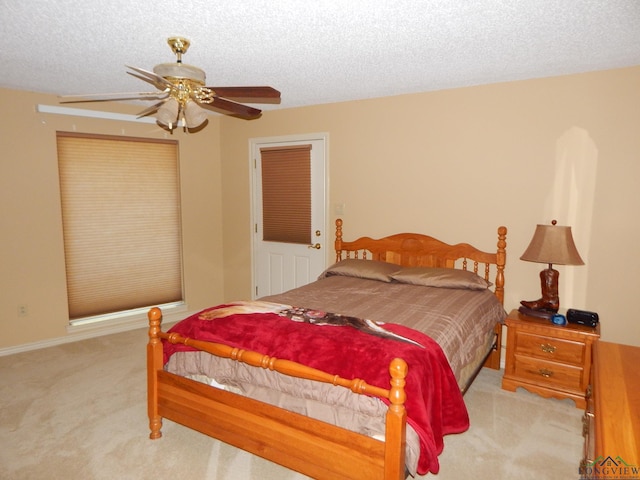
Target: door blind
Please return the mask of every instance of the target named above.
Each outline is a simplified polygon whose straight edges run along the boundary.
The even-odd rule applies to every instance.
[[[177,142],[63,133],[58,132],[57,138],[69,310],[70,320],[179,301],[182,299],[181,231]]]
[[[311,144],[291,146],[261,148],[263,228],[263,240],[277,242],[311,244]]]

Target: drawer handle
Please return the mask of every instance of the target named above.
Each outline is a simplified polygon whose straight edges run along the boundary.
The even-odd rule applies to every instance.
[[[547,369],[539,369],[538,371],[540,375],[546,378],[550,378],[553,374],[554,372]]]
[[[540,347],[543,352],[548,353],[553,353],[556,351],[556,347],[552,345],[548,344],[541,344]]]

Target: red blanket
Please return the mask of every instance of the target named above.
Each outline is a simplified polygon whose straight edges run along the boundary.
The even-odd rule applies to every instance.
[[[349,379],[360,378],[372,385],[386,389],[390,388],[388,367],[393,358],[403,358],[409,366],[406,382],[406,406],[408,421],[419,435],[421,450],[417,473],[439,473],[438,455],[443,451],[443,435],[463,432],[469,428],[469,418],[461,393],[443,351],[430,337],[401,325],[386,323],[384,329],[420,343],[424,348],[408,343],[374,336],[349,326],[315,325],[293,321],[275,313],[240,313],[212,319],[201,319],[213,316],[212,311],[226,306],[222,305],[197,313],[175,325],[170,331],[189,338],[221,343],[279,358],[290,360]],[[193,351],[190,347],[164,342],[164,362],[176,351]]]

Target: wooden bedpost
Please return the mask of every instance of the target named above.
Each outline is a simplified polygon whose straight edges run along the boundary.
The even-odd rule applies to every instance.
[[[149,341],[147,347],[147,387],[149,427],[151,431],[150,435],[150,439],[157,439],[161,437],[162,419],[158,413],[158,387],[157,372],[163,368],[163,349],[161,340],[159,336],[161,329],[162,313],[159,308],[155,307],[148,312],[149,328]]]
[[[497,270],[496,279],[495,294],[502,304],[504,304],[504,285],[505,281],[504,276],[504,271],[506,263],[506,242],[507,228],[501,225],[498,229],[497,258],[496,260]]]
[[[391,388],[389,392],[389,399],[391,404],[388,409],[386,416],[385,451],[385,472],[384,476],[385,480],[389,480],[394,479],[401,480],[405,479],[406,432],[406,410],[404,404],[406,400],[406,393],[404,388],[408,371],[408,364],[403,360],[395,357],[390,364],[389,370],[391,377]]]
[[[343,221],[339,218],[335,220],[336,230],[335,246],[336,256],[336,263],[342,260],[342,227]]]
[[[504,271],[506,263],[506,240],[507,228],[501,225],[498,229],[498,237],[496,259],[496,263],[497,269],[495,285],[495,294],[499,301],[504,305],[504,283],[505,285]],[[485,362],[484,366],[492,369],[499,370],[501,361],[502,335],[502,324],[498,323],[494,329],[496,339],[493,350]]]

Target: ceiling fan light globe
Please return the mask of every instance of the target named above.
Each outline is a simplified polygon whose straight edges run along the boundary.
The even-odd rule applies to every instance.
[[[162,125],[164,125],[170,128],[177,123],[178,114],[179,106],[178,102],[174,98],[170,98],[158,109],[156,117],[157,121]]]
[[[196,128],[203,124],[206,120],[208,116],[206,111],[195,102],[193,101],[187,101],[184,112],[184,116],[186,123],[187,128]]]

